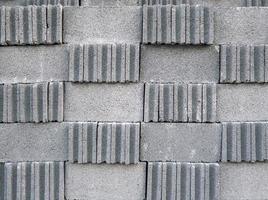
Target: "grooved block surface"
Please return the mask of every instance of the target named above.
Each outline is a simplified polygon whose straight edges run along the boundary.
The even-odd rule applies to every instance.
[[[182,199],[196,199],[219,200],[219,165],[215,163],[203,164],[205,163],[190,163],[168,162],[149,162],[147,169],[147,193],[146,200],[158,200],[169,199],[173,200]]]
[[[9,163],[0,163],[0,172],[1,176],[4,175],[2,180],[0,178],[0,185],[4,184],[4,188],[1,188],[0,193],[0,197],[3,199],[53,199],[64,200],[64,162],[16,162],[12,163],[8,162]]]
[[[67,121],[141,121],[143,118],[143,96],[144,84],[109,84],[78,84],[66,83],[65,86],[65,114],[64,119]]]
[[[119,7],[124,6],[132,6],[139,5],[139,0],[81,0],[81,5],[84,6],[104,6],[102,5],[109,6],[115,6]]]
[[[234,199],[238,200],[253,199],[258,199],[263,200],[267,199],[268,193],[268,177],[267,172],[268,168],[267,163],[263,163],[247,164],[243,163],[235,164],[228,163],[226,164],[220,164],[220,178],[221,182],[220,186],[221,188],[221,196],[220,194],[221,199],[226,200]]]
[[[17,47],[0,47],[0,63],[1,61],[0,70],[1,71],[0,78],[0,82],[9,83],[25,82],[25,83],[29,82],[56,81],[63,81],[68,79],[68,52],[66,46],[33,46],[21,47],[15,46]]]
[[[96,7],[68,7],[64,8],[64,42],[72,43],[79,42],[84,43],[92,41],[94,42],[98,41],[100,42],[104,41],[115,42],[113,41],[122,42],[141,42],[142,16],[142,8],[138,6],[133,6],[131,7],[102,7],[104,8]]]
[[[178,46],[164,45],[160,46],[146,45],[141,46],[141,80],[146,81],[173,81],[187,83],[204,83],[213,82],[217,83],[219,78],[219,51],[218,46],[205,47],[199,46]]]
[[[77,162],[80,163],[104,163],[112,164],[116,163],[127,164],[137,164],[139,160],[139,151],[140,129],[140,123],[126,123],[88,122],[73,122],[68,124],[68,153],[69,161],[73,163]]]
[[[267,34],[268,30],[268,25],[265,19],[268,19],[268,8],[254,8],[222,8],[216,9],[215,14],[215,44],[229,43],[252,44],[264,44],[268,42]]]
[[[268,94],[267,95],[268,85],[256,84],[244,84],[236,85],[226,84],[217,85],[217,121],[259,121],[268,120],[268,113],[264,111],[268,110],[268,100],[267,102]]]
[[[42,124],[24,123],[20,123],[16,124],[0,124],[0,138],[1,136],[0,145],[0,162],[14,161],[48,161],[52,160],[59,161],[63,161],[67,160],[67,134],[65,133],[65,129],[66,125],[63,123],[46,123]]]
[[[221,126],[218,124],[207,124],[185,123],[141,123],[141,161],[175,161],[210,162],[214,162],[219,161],[220,157],[221,135]]]
[[[70,200],[79,199],[89,199],[100,200],[107,199],[126,200],[124,199],[133,200],[140,200],[145,198],[146,176],[146,163],[140,163],[137,165],[126,166],[122,165],[108,165],[104,164],[98,165],[91,164],[81,165],[69,164],[69,162],[66,166],[66,198]]]

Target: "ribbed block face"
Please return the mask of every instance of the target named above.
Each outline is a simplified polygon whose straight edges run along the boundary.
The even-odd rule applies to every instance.
[[[36,122],[59,121],[63,121],[63,83],[52,82],[54,83],[45,83],[23,84],[4,84],[0,85],[0,122]]]
[[[212,44],[214,40],[214,21],[213,17],[214,13],[211,8],[198,5],[191,5],[187,4],[177,5],[167,5],[148,5],[143,6],[143,43],[148,44],[169,44],[173,43],[184,44]]]
[[[75,162],[82,163],[104,163],[112,164],[116,163],[127,164],[134,164],[138,163],[139,159],[139,147],[140,127],[140,123],[122,123],[82,122],[76,122],[72,123],[68,123],[68,130],[69,154],[69,161],[73,163]]]
[[[24,2],[22,1],[21,5],[25,6],[28,5],[34,5],[38,6],[47,5],[59,5],[59,4],[63,6],[79,6],[79,0],[24,0]]]
[[[58,5],[54,6],[50,5],[48,6],[29,6],[5,7],[1,7],[0,12],[0,45],[18,45],[47,44],[51,44],[62,43],[62,6]]]
[[[140,49],[139,44],[123,44],[111,43],[109,44],[86,44],[82,45],[76,44],[69,46],[69,81],[76,82],[135,82],[139,81],[139,67]]]
[[[267,149],[268,127],[267,123],[263,122],[223,122],[222,125],[222,147],[221,160],[224,162],[232,161],[230,162],[239,162],[244,161],[248,162],[263,161],[268,159]]]
[[[258,7],[263,6],[268,6],[268,1],[264,0],[240,0],[242,1],[242,5],[247,7],[256,6],[260,6]]]
[[[220,50],[220,81],[223,83],[243,83],[250,82],[257,83],[268,82],[268,66],[267,62],[268,58],[267,50],[268,52],[268,46],[266,45],[221,45]]]
[[[168,83],[145,83],[145,97],[144,120],[146,122],[209,122],[216,122],[216,84],[182,84],[174,83],[176,84]]]
[[[215,200],[219,199],[219,165],[212,163],[208,164],[198,163],[189,163],[167,162],[149,162],[147,170],[147,200],[188,200],[192,199],[199,200],[207,199],[211,200]]]
[[[13,200],[18,199],[56,199],[60,200],[64,199],[64,162],[19,162],[17,163],[0,163],[0,195],[1,199]]]

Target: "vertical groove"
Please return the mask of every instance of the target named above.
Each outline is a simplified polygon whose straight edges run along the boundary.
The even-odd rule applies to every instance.
[[[145,86],[145,103],[144,108],[145,106],[144,113],[144,121],[147,122],[153,121],[156,122],[158,121],[158,98],[159,88],[158,84],[150,83],[146,83]]]

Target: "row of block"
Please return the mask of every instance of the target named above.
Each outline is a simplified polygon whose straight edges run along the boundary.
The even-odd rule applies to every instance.
[[[50,6],[41,6],[9,7],[0,7],[0,45],[13,45],[36,44],[49,44],[62,43],[62,18],[63,20],[62,8],[60,5],[54,6],[48,5]]]
[[[64,89],[63,87],[63,83],[57,82],[52,82],[48,83],[21,84],[0,84],[0,122],[38,122],[59,121],[63,121],[63,93]]]
[[[185,200],[192,199],[201,200],[205,199],[210,200],[214,200],[219,199],[219,164],[187,163],[165,162],[149,162],[147,170],[147,200]]]
[[[139,79],[139,67],[140,49],[139,44],[118,44],[114,43],[110,44],[98,44],[71,45],[69,45],[69,81],[78,82],[137,82]]]
[[[0,163],[0,199],[4,200],[27,199],[33,199],[40,200],[38,199],[64,200],[64,162],[24,162],[12,163],[6,162],[8,163]]]
[[[87,163],[102,163],[104,162],[110,164],[116,163],[127,164],[134,164],[138,163],[139,159],[139,147],[140,127],[140,123],[100,123],[94,122],[82,123],[76,122],[78,123],[68,123],[68,141],[69,145],[68,152],[70,162]]]
[[[263,82],[268,82],[268,45],[220,45],[220,83],[235,83],[256,82],[260,83]]]
[[[216,84],[197,84],[157,83],[146,83],[145,88],[144,121],[147,122],[153,121],[154,122],[216,122]]]
[[[146,6],[143,7],[143,43],[156,44],[154,43],[163,44],[169,44],[173,43],[184,44],[212,44],[214,40],[214,13],[211,8],[198,5],[194,6],[184,5],[168,5]]]
[[[38,6],[47,5],[59,5],[59,4],[63,6],[79,6],[79,0],[22,0],[24,1],[22,5],[26,6],[29,5],[34,5]]]

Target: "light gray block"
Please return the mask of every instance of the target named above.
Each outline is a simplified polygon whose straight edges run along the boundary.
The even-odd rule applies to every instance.
[[[248,161],[247,162],[263,161],[268,159],[267,145],[268,139],[267,135],[268,131],[268,126],[266,122],[242,122],[244,123],[236,122],[227,122],[222,124],[222,134],[221,157],[221,161],[225,162],[229,161],[234,162]]]
[[[3,177],[0,184],[5,186],[0,190],[0,196],[4,199],[55,199],[64,200],[64,162],[19,162],[17,163],[0,163],[1,167],[0,168],[1,172],[0,173]]]
[[[268,120],[268,113],[264,110],[268,109],[267,92],[268,86],[259,84],[242,84],[238,85],[230,84],[218,84],[217,87],[217,121],[261,121]]]
[[[227,163],[229,164],[220,164],[220,183],[221,193],[220,197],[224,200],[234,199],[238,200],[251,199],[258,199],[263,200],[267,199],[268,193],[267,189],[268,185],[268,177],[267,172],[268,168],[267,163],[262,163],[248,164],[244,163],[234,164]]]
[[[66,166],[66,198],[70,200],[79,199],[89,199],[100,200],[107,199],[126,200],[124,199],[133,200],[140,200],[145,198],[145,189],[146,185],[145,181],[146,177],[146,163],[141,163],[137,165],[126,166],[122,165],[108,165],[104,164],[98,165],[91,164],[83,165],[68,164]]]
[[[144,121],[147,122],[216,122],[216,84],[189,84],[167,83],[155,83],[146,83],[145,86]]]
[[[163,5],[159,4],[160,5],[143,5],[143,43],[148,44],[169,44],[174,43],[185,44],[212,44],[214,40],[214,11],[210,8],[205,6],[199,5],[191,5],[187,4],[179,5],[173,5],[167,4]]]
[[[95,42],[115,42],[113,41],[122,42],[141,42],[142,16],[142,8],[138,6],[130,6],[128,7],[89,7],[64,7],[64,42],[73,43],[82,42],[80,43]]]
[[[0,124],[0,134],[1,138],[0,145],[0,162],[15,161],[48,161],[52,160],[59,161],[63,161],[67,160],[67,142],[66,125],[62,123],[45,123],[41,124],[25,123],[19,123],[15,124]]]
[[[218,46],[205,47],[199,46],[173,46],[169,45],[159,46],[148,45],[141,47],[141,80],[146,81],[163,81],[168,82],[175,81],[173,82],[194,83],[205,83],[212,82],[217,83],[219,79],[219,50]]]
[[[215,163],[203,164],[205,163],[190,163],[168,162],[149,162],[147,170],[147,200],[158,200],[169,199],[173,200],[182,199],[198,199],[219,200],[219,190],[220,186],[219,177],[219,165]]]
[[[0,63],[1,61],[0,70],[1,71],[0,78],[0,82],[5,83],[15,83],[20,82],[27,83],[47,81],[61,81],[68,80],[68,54],[66,46],[34,46],[36,47],[29,46],[25,47],[17,46],[15,47],[0,47]]]
[[[64,119],[67,121],[135,121],[141,121],[143,118],[143,95],[144,85],[140,83],[138,84],[81,84],[65,83],[65,100]]]
[[[221,126],[218,124],[207,124],[185,123],[141,123],[141,152],[140,156],[142,161],[172,161],[207,162],[214,162],[219,161],[220,157],[221,139]]]
[[[132,6],[139,5],[139,0],[81,0],[81,6],[115,6],[119,7],[124,6]]]
[[[139,160],[139,149],[140,127],[139,123],[120,123],[112,122],[114,123],[100,122],[73,122],[68,124],[68,151],[69,161],[73,163],[75,162],[82,163],[102,163],[104,162],[110,164],[118,163],[125,164],[137,164]]]
[[[268,8],[220,8],[215,10],[215,43],[218,44],[230,43],[251,44],[266,44],[268,40],[267,38],[268,26],[265,19],[267,19],[268,15]]]

